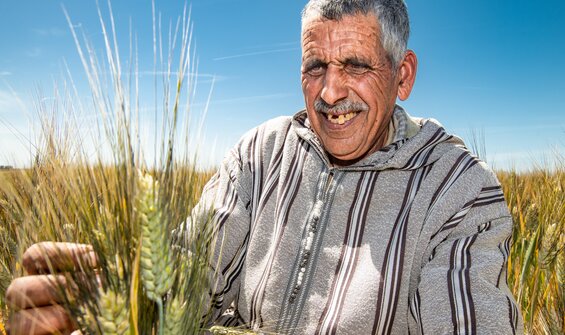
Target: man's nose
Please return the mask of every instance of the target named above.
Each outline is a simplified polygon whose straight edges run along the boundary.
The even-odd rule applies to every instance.
[[[327,67],[324,79],[324,85],[321,92],[321,98],[327,103],[331,105],[335,104],[341,100],[347,98],[348,92],[346,85],[346,80],[343,73],[342,69],[331,64]]]

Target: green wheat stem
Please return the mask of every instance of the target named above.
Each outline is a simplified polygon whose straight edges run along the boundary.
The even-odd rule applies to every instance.
[[[159,321],[159,329],[158,333],[159,335],[163,335],[164,331],[164,317],[163,304],[162,299],[160,299],[156,302],[158,307]]]

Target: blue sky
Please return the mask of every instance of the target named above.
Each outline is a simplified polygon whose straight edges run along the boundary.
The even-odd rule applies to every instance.
[[[425,1],[407,0],[412,28],[409,47],[416,52],[419,62],[416,84],[410,99],[402,104],[411,115],[436,118],[450,131],[470,140],[473,131],[484,136],[488,162],[498,168],[529,168],[533,163],[542,164],[544,157],[555,157],[554,151],[565,152],[565,24],[565,0],[532,1],[518,0],[429,0]],[[300,85],[300,11],[306,1],[212,0],[193,0],[190,4],[194,29],[194,45],[198,60],[198,86],[193,111],[203,110],[214,78],[214,83],[205,124],[206,147],[213,146],[212,163],[217,163],[225,151],[247,130],[272,117],[292,114],[304,106]],[[73,74],[79,89],[85,89],[78,55],[61,6],[65,6],[75,26],[92,40],[96,48],[103,48],[95,0],[1,0],[0,5],[0,165],[22,165],[29,160],[27,139],[34,138],[29,124],[37,121],[36,96],[51,96],[54,83],[63,79],[66,63]],[[128,55],[130,22],[138,37],[139,71],[151,72],[153,68],[151,0],[114,0],[112,4],[122,53]],[[165,25],[182,14],[183,1],[157,0],[156,5]],[[103,0],[100,5],[105,13],[108,5]]]

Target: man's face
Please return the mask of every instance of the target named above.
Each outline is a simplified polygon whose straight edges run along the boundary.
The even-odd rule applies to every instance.
[[[308,117],[315,132],[335,163],[346,165],[356,161],[376,151],[382,147],[388,135],[388,127],[396,99],[398,83],[390,62],[380,42],[380,29],[373,14],[345,16],[338,21],[319,18],[308,21],[303,25],[302,40],[302,85]]]

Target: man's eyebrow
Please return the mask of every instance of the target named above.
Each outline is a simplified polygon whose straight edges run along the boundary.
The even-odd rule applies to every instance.
[[[370,63],[367,61],[363,59],[356,57],[347,57],[343,62],[343,64],[347,64],[357,66],[371,68]]]

